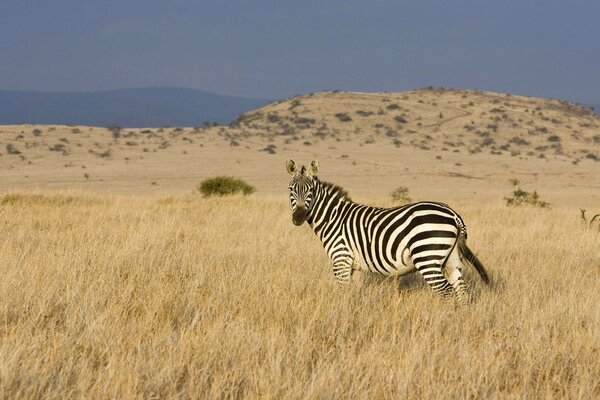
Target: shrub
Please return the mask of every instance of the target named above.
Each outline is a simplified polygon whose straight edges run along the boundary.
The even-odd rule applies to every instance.
[[[120,138],[122,129],[120,126],[113,124],[114,125],[110,125],[106,128],[110,131],[115,142]]]
[[[255,192],[256,189],[241,179],[227,176],[217,176],[219,177],[210,178],[203,181],[199,184],[198,189],[205,197],[212,196],[220,196],[231,195],[240,193],[244,195],[249,195]]]
[[[551,142],[558,142],[562,139],[558,136],[556,135],[552,135],[548,137],[547,140]]]
[[[391,196],[393,201],[396,202],[403,204],[410,203],[412,200],[409,195],[409,189],[406,187],[399,187],[397,188],[391,192]]]
[[[13,155],[17,155],[21,154],[21,150],[20,152],[13,144],[7,144],[6,146],[6,150],[8,154]]]
[[[600,159],[595,153],[591,153],[591,152],[587,154],[586,153],[586,158],[589,159],[596,161],[598,161]]]
[[[493,138],[487,137],[486,138],[485,137],[481,143],[482,146],[490,146],[494,144],[495,144],[495,140]]]
[[[517,145],[529,145],[530,143],[530,142],[518,136],[514,136],[513,138],[509,140],[509,143],[513,143]]]
[[[352,118],[346,113],[337,113],[336,112],[335,117],[342,122],[347,122],[352,121]]]
[[[489,129],[493,131],[493,132],[497,132],[498,126],[497,124],[488,124],[487,127]]]
[[[108,149],[101,153],[96,151],[92,149],[89,149],[88,152],[102,158],[109,158],[111,155],[111,151]]]
[[[281,117],[279,116],[275,113],[269,113],[267,116],[267,121],[271,123],[276,123],[280,121],[281,121]]]
[[[272,144],[270,144],[261,150],[267,152],[269,154],[276,154],[276,145]]]
[[[311,118],[303,117],[296,117],[293,122],[296,124],[305,125],[311,125],[316,123],[316,120]]]
[[[64,155],[67,155],[68,153],[68,148],[63,144],[61,143],[59,143],[49,147],[50,152],[51,151],[60,152]]]
[[[359,116],[367,117],[374,114],[373,112],[369,111],[358,110],[357,112],[356,110],[356,114],[361,115]]]
[[[505,200],[508,206],[512,206],[529,205],[542,208],[549,208],[550,203],[540,200],[539,194],[535,191],[531,192],[527,192],[519,187],[520,183],[517,179],[513,179],[510,181],[514,188],[512,197],[505,197]]]

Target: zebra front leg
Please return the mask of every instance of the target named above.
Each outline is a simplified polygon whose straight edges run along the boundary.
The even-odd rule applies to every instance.
[[[346,287],[350,285],[352,278],[352,269],[353,261],[346,258],[342,258],[333,261],[333,273],[335,281],[341,286]]]
[[[442,271],[442,265],[439,263],[429,263],[431,264],[422,265],[417,267],[417,270],[425,280],[426,282],[433,291],[440,294],[445,298],[451,298],[454,294],[454,290],[452,286],[444,275]]]

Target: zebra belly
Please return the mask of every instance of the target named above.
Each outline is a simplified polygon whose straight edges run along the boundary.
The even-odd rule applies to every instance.
[[[353,251],[354,255],[354,262],[353,269],[357,270],[373,272],[387,276],[401,276],[417,271],[410,256],[409,250],[405,248],[402,253],[402,259],[397,260],[393,265],[382,266],[367,262],[363,254],[356,250]]]

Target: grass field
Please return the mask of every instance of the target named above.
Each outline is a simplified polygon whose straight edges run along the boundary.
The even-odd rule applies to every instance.
[[[578,208],[508,208],[502,202],[462,201],[452,204],[469,226],[469,244],[491,273],[493,285],[486,288],[472,269],[465,276],[476,300],[464,308],[439,300],[416,275],[398,280],[356,279],[350,291],[335,286],[325,252],[308,226],[293,227],[285,198],[256,194],[246,198],[203,199],[198,196],[117,195],[46,191],[37,193],[15,192],[0,196],[0,392],[2,398],[377,398],[591,398],[600,396],[600,232],[581,225]],[[390,205],[386,199],[370,199],[371,204]]]

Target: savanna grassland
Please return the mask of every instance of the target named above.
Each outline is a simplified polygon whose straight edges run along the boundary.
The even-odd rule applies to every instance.
[[[47,192],[39,193],[7,193],[0,198],[0,360],[0,397],[5,398],[300,398],[591,398],[600,396],[600,327],[599,230],[582,224],[576,211],[566,208],[507,207],[501,202],[457,201],[454,205],[470,227],[469,243],[491,273],[493,284],[487,288],[471,269],[465,272],[476,301],[463,308],[436,298],[417,276],[386,280],[358,277],[350,290],[340,290],[333,281],[326,255],[308,226],[293,227],[285,198],[255,194],[249,197],[205,198],[198,196],[94,195],[77,192]],[[362,199],[369,204],[391,205],[387,198]]]
[[[600,217],[589,223],[600,210],[600,116],[583,106],[562,101],[469,90],[427,89],[396,93],[327,92],[298,96],[247,112],[227,126],[125,128],[22,124],[0,128],[0,398],[273,398],[430,398],[587,399],[600,397]],[[321,178],[344,186],[357,202],[390,207],[390,192],[398,188],[413,199],[447,202],[461,214],[469,229],[469,245],[491,273],[492,285],[486,287],[472,269],[465,273],[475,301],[464,308],[437,298],[417,275],[388,280],[358,274],[349,290],[336,287],[325,251],[308,226],[294,227],[286,196],[289,179],[284,164],[289,157],[304,165],[318,158]],[[256,187],[256,193],[246,197],[204,198],[195,190],[201,180],[218,175],[238,176]],[[518,189],[537,192],[551,207],[508,207],[504,198],[511,196],[513,178],[520,181]]]

